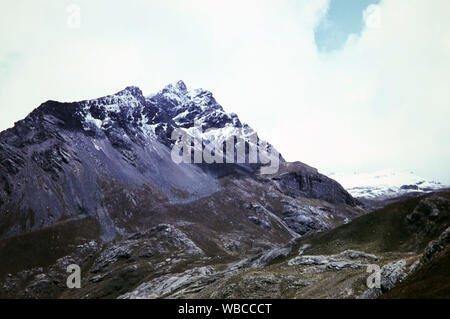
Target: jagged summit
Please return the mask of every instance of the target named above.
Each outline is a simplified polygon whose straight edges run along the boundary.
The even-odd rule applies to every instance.
[[[143,94],[140,88],[136,86],[128,86],[123,90],[115,94],[118,95],[125,95],[130,94],[136,97],[143,97]]]
[[[226,124],[227,119],[237,118],[237,116],[233,116],[225,112],[221,105],[215,100],[211,92],[200,88],[194,89],[188,89],[185,83],[182,80],[168,85],[158,92],[158,93],[147,96],[147,100],[153,104],[160,105],[180,126],[184,127],[192,123],[189,119],[202,120],[201,117],[211,116],[209,117],[220,118],[222,123],[214,123],[217,124]],[[237,119],[234,124],[235,126],[240,124],[239,120]],[[209,127],[213,126],[205,123]]]
[[[187,87],[185,83],[181,80],[178,81],[173,83],[171,83],[164,87],[161,91],[162,93],[166,93],[171,92],[171,93],[180,94],[187,93]]]

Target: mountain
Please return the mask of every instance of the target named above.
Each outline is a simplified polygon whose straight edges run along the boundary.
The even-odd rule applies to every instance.
[[[413,172],[390,169],[386,169],[370,173],[337,174],[333,173],[329,175],[341,183],[351,195],[363,201],[384,201],[407,197],[416,196],[427,193],[450,187],[438,181],[428,180],[418,176]]]
[[[279,170],[263,175],[265,153],[279,154],[272,145],[259,139],[256,132],[246,124],[242,124],[237,115],[227,113],[209,91],[201,89],[190,90],[181,80],[145,97],[138,87],[128,87],[118,93],[96,99],[67,103],[46,101],[12,128],[0,133],[0,257],[3,261],[0,267],[0,282],[17,283],[14,287],[2,291],[3,295],[28,297],[57,296],[65,289],[65,266],[70,262],[83,265],[83,272],[91,274],[86,280],[100,281],[106,270],[127,280],[112,290],[101,285],[92,296],[118,296],[144,280],[146,276],[167,273],[197,265],[215,264],[233,261],[284,245],[292,239],[339,226],[364,213],[359,204],[340,184],[301,162],[287,163],[280,154],[276,158]],[[177,142],[170,137],[175,130],[181,130],[190,136],[202,138],[206,145],[223,143],[231,137],[245,148],[244,163],[174,163],[171,150]],[[128,269],[135,257],[143,268],[134,273]],[[250,161],[251,151],[255,146],[258,150],[256,161]]]
[[[398,189],[408,191],[415,185],[424,194],[392,203],[383,202],[382,208],[369,213],[361,207],[366,198],[356,199],[337,182],[302,162],[286,162],[271,144],[261,141],[254,130],[240,121],[237,115],[226,113],[209,92],[201,89],[191,90],[181,81],[167,86],[157,93],[145,97],[137,87],[129,87],[115,94],[96,99],[69,103],[50,101],[44,103],[12,128],[0,133],[0,285],[0,298],[359,298],[396,297],[448,297],[450,292],[445,280],[448,271],[450,195],[448,191],[429,192],[429,183],[399,177]],[[219,145],[230,138],[244,146],[244,163],[175,163],[171,153],[178,140],[171,140],[173,132],[178,130],[204,141],[201,151],[214,143]],[[67,289],[67,267],[72,264],[80,265],[82,275],[80,289]],[[380,266],[381,288],[367,288],[368,265]],[[279,167],[275,172],[263,173],[266,163],[261,155],[273,150]],[[397,174],[376,174],[383,183],[366,186],[380,189]],[[253,147],[258,147],[257,161],[250,161]],[[223,148],[222,159],[227,157],[227,147]],[[193,143],[195,151],[201,149]]]
[[[288,164],[280,155],[281,169],[269,179],[257,174],[262,163],[198,165],[187,163],[176,164],[171,158],[171,133],[177,128],[184,128],[189,134],[194,125],[199,125],[204,131],[201,136],[205,141],[223,140],[230,136],[240,136],[245,141],[247,158],[251,143],[263,144],[249,125],[242,125],[237,115],[226,113],[209,92],[201,89],[190,90],[181,82],[169,85],[156,94],[144,97],[140,89],[131,86],[115,94],[97,99],[71,103],[45,102],[22,121],[18,122],[13,128],[0,133],[0,171],[1,175],[0,194],[0,239],[49,226],[63,219],[71,218],[96,217],[102,229],[103,236],[107,241],[117,235],[137,230],[130,220],[152,214],[156,207],[188,203],[210,196],[222,190],[221,179],[230,174],[238,174],[241,179],[250,177],[266,188],[270,186],[292,196],[323,199],[333,204],[346,204],[353,208],[357,204],[340,185],[306,165]],[[120,191],[125,194],[123,209],[111,204],[118,201]],[[272,149],[271,144],[265,143],[265,148]],[[256,136],[256,140],[251,139],[252,134]]]

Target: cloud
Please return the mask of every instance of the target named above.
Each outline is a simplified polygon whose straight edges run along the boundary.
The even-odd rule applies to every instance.
[[[10,126],[47,99],[69,101],[96,97],[117,91],[128,85],[139,85],[147,94],[159,89],[167,83],[182,79],[191,87],[203,87],[212,91],[226,110],[236,113],[279,149],[288,160],[300,160],[326,171],[366,171],[391,167],[414,169],[426,178],[438,178],[450,181],[450,171],[446,168],[450,158],[448,123],[450,99],[450,58],[450,22],[447,17],[450,7],[448,0],[381,1],[377,7],[369,7],[364,11],[366,26],[361,35],[351,35],[343,49],[329,54],[318,51],[314,39],[314,30],[326,13],[329,1],[150,1],[111,2],[107,1],[26,1],[2,2],[0,13],[0,103],[2,110],[0,130]],[[79,29],[67,28],[67,6],[73,2],[81,8],[81,24]],[[374,11],[379,15],[379,26],[375,27]]]

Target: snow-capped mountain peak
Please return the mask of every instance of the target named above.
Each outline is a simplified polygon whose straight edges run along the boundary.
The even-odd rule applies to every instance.
[[[170,84],[165,87],[157,93],[145,97],[148,103],[159,106],[165,110],[172,118],[178,126],[183,127],[192,126],[194,121],[204,123],[209,127],[222,126],[227,122],[232,122],[234,117],[234,125],[241,125],[236,115],[229,114],[223,110],[222,106],[215,100],[211,92],[200,88],[194,89],[188,89],[183,80],[178,82]],[[207,124],[213,124],[212,126]]]
[[[157,93],[148,95],[147,98],[150,101],[161,99],[164,99],[172,103],[170,103],[165,105],[169,111],[176,111],[184,108],[187,106],[192,106],[194,105],[200,108],[204,111],[210,108],[219,109],[223,111],[222,107],[215,101],[211,92],[200,88],[194,89],[188,89],[185,83],[181,79],[180,81],[169,84]]]
[[[171,134],[175,128],[185,129],[189,132],[192,128],[200,128],[204,133],[201,137],[208,142],[214,141],[220,143],[234,136],[240,136],[247,143],[261,143],[256,132],[251,127],[242,124],[236,114],[226,112],[213,96],[212,92],[202,89],[189,89],[182,80],[168,85],[155,94],[144,96],[141,90],[135,86],[130,86],[114,94],[94,99],[68,103],[62,103],[54,101],[45,102],[24,121],[30,122],[23,127],[29,127],[41,122],[42,117],[56,119],[64,126],[82,130],[89,135],[93,135],[100,139],[106,138],[114,140],[114,145],[126,145],[130,143],[135,143],[146,145],[150,139],[155,139],[167,146],[172,146]],[[265,147],[270,150],[271,145],[267,143]]]

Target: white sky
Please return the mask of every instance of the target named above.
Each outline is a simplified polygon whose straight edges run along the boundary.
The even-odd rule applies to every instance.
[[[205,0],[173,1],[92,1],[38,0],[34,1],[0,0],[0,130],[10,127],[46,100],[72,101],[98,97],[118,91],[129,85],[137,85],[147,94],[157,91],[167,84],[182,79],[190,87],[202,87],[213,92],[219,103],[228,111],[237,113],[242,121],[251,125],[289,160],[300,160],[327,172],[366,172],[387,168],[413,169],[418,175],[450,183],[450,128],[450,0],[382,0],[379,5],[380,27],[365,28],[359,36],[351,36],[343,48],[333,53],[319,53],[314,40],[314,29],[325,15],[328,4],[328,0],[268,1],[209,1]],[[67,6],[73,2],[81,8],[81,23],[78,29],[69,28]]]

